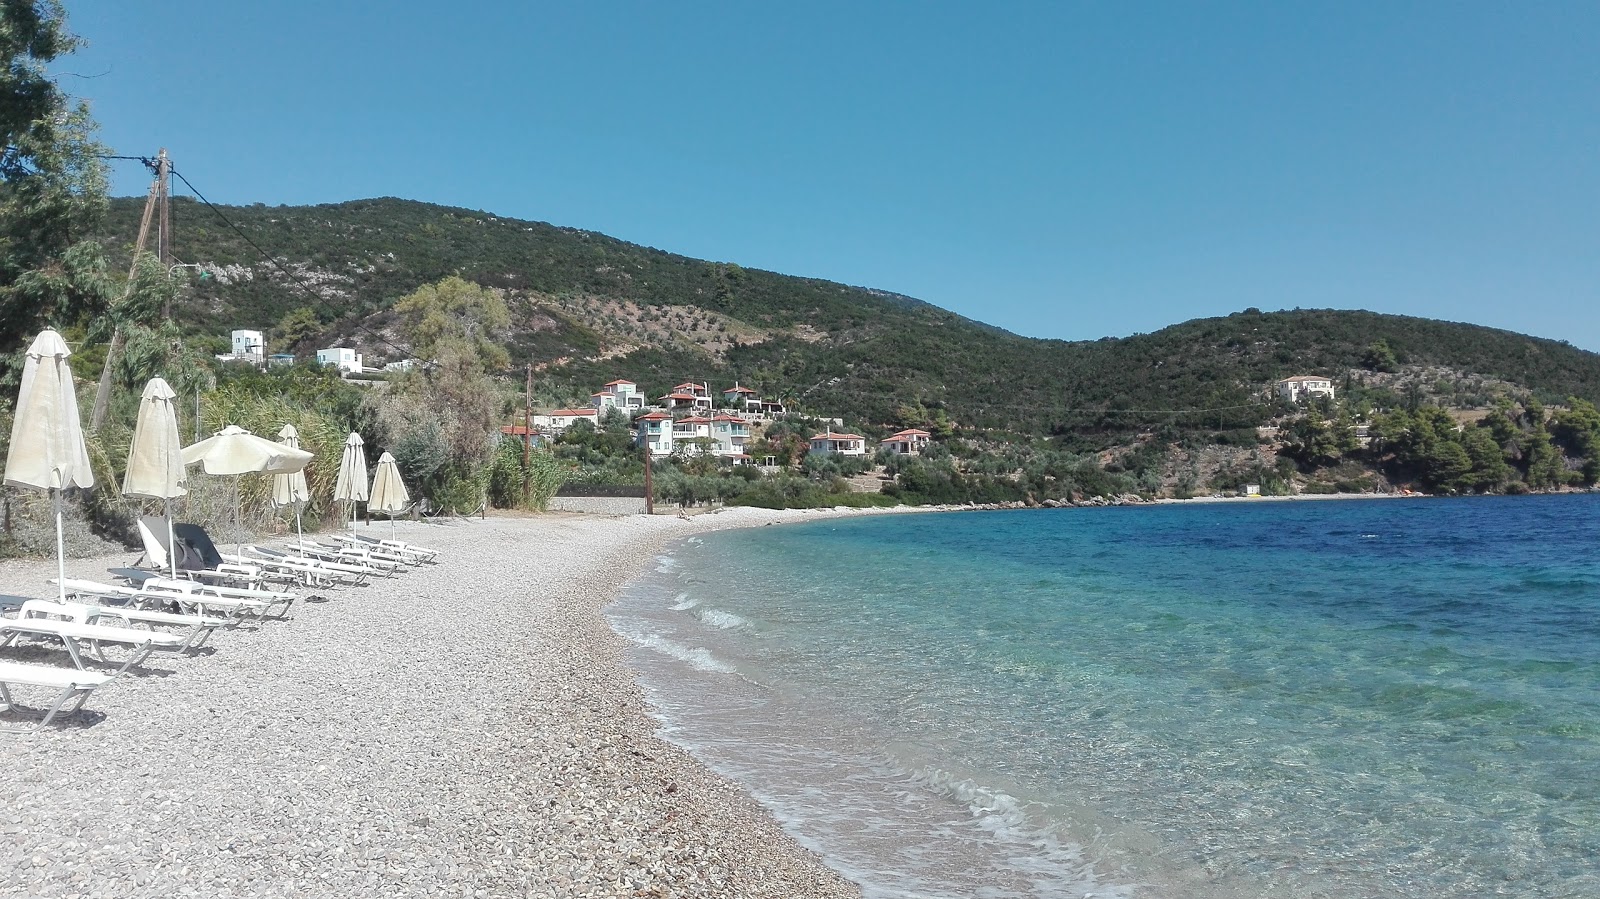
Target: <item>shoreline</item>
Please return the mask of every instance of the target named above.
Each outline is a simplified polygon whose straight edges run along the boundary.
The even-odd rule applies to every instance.
[[[361,587],[314,591],[284,621],[218,632],[209,651],[177,658],[159,655],[95,693],[78,716],[33,735],[0,734],[0,794],[8,797],[0,827],[0,895],[55,896],[191,894],[214,896],[642,896],[859,897],[861,891],[789,836],[753,797],[665,739],[603,611],[669,542],[715,530],[911,510],[770,510],[742,508],[689,517],[561,514],[370,528],[444,551],[441,563]],[[45,597],[54,561],[0,562],[0,592]],[[68,561],[68,576],[105,580],[105,567],[128,562],[130,553]],[[66,655],[52,648],[6,650],[5,658],[61,666]]]

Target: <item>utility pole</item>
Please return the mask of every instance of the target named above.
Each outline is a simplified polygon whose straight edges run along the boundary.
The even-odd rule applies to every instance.
[[[122,299],[125,303],[133,291],[140,257],[147,243],[153,215],[159,205],[161,212],[157,240],[158,259],[165,267],[169,253],[169,217],[167,201],[167,173],[170,168],[164,147],[159,152],[155,166],[156,178],[151,186],[143,212],[130,265],[127,287]],[[125,339],[119,325],[114,330],[98,385],[91,417],[90,431],[97,433],[100,429],[108,412],[112,371]],[[170,319],[170,304],[165,313]]]
[[[529,464],[531,449],[531,400],[532,366],[530,362],[526,367],[525,412],[524,424],[525,428],[523,466],[525,471]]]
[[[172,265],[171,242],[170,196],[170,162],[165,148],[161,148],[158,153],[156,165],[156,183],[155,188],[158,196],[159,218],[157,233],[156,251],[158,260],[164,269]],[[170,296],[164,307],[164,317],[170,321],[172,312]]]
[[[644,470],[646,515],[654,515],[652,465],[653,461],[651,448],[648,439],[645,439],[643,448],[644,458]]]

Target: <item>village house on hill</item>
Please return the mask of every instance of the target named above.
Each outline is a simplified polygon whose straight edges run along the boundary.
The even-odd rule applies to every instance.
[[[912,428],[903,430],[881,441],[880,446],[898,454],[907,455],[919,455],[931,440],[931,433],[924,430]]]
[[[1321,376],[1301,375],[1280,380],[1276,384],[1278,395],[1289,402],[1297,402],[1315,397],[1324,397],[1333,398],[1334,388],[1331,380]]]
[[[849,433],[839,433],[830,431],[814,436],[809,440],[809,452],[813,454],[835,454],[845,456],[866,456],[865,437]]]
[[[591,405],[602,414],[607,410],[613,408],[621,409],[631,415],[646,410],[646,399],[639,391],[635,382],[619,379],[606,383],[600,391],[591,395]]]

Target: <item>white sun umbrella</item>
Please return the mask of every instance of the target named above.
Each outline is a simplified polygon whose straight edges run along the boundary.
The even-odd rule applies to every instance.
[[[58,595],[65,601],[64,543],[61,492],[70,487],[89,488],[95,483],[81,429],[73,378],[67,361],[70,351],[57,331],[47,329],[39,334],[28,349],[17,402],[4,478],[7,485],[48,491],[53,500],[56,523],[58,567]]]
[[[368,510],[376,510],[389,514],[392,529],[394,515],[405,510],[410,504],[409,495],[398,470],[397,462],[389,452],[384,452],[380,458],[375,473]]]
[[[301,520],[301,504],[309,500],[309,490],[303,469],[287,474],[274,475],[273,502],[279,506],[294,506],[297,530],[297,541],[303,543],[303,534]],[[299,438],[297,430],[292,424],[287,424],[278,432],[279,442],[291,448],[299,449]]]
[[[184,465],[200,464],[209,475],[242,475],[247,473],[288,474],[302,470],[313,457],[312,453],[259,437],[237,426],[229,425],[213,436],[183,449],[181,455]],[[240,523],[237,480],[235,484],[236,512],[236,532]]]
[[[142,394],[122,490],[126,496],[160,499],[165,502],[168,533],[168,554],[173,576],[177,578],[171,515],[171,498],[186,495],[186,475],[181,456],[181,443],[173,401],[177,395],[164,379],[157,377],[148,382]]]
[[[350,506],[350,518],[352,530],[354,528],[356,503],[366,501],[368,496],[367,471],[362,439],[358,433],[351,431],[345,443],[340,468],[335,487],[334,498],[335,502],[348,502]]]

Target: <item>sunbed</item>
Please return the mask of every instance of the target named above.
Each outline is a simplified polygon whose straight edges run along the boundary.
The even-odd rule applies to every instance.
[[[138,528],[145,547],[144,559],[148,566],[147,570],[170,574],[174,568],[172,560],[175,553],[178,576],[206,583],[254,589],[261,586],[263,572],[259,567],[231,562],[220,557],[210,539],[200,527],[191,524],[173,523],[171,529],[175,545],[167,545],[168,526],[165,518],[145,516],[138,521]],[[198,542],[196,533],[204,540]]]
[[[89,595],[124,600],[141,609],[166,610],[176,608],[186,613],[232,618],[241,621],[254,617],[258,621],[263,620],[268,610],[280,602],[289,603],[298,598],[295,594],[222,587],[191,581],[157,577],[141,570],[131,569],[110,569],[113,573],[134,570],[146,577],[134,580],[134,586],[113,585],[96,582],[83,582]],[[277,617],[285,617],[286,605]]]
[[[130,656],[114,674],[120,674],[142,661],[157,648],[175,649],[185,643],[184,639],[175,635],[143,630],[86,624],[46,617],[32,617],[34,603],[23,603],[18,619],[0,619],[0,649],[10,644],[19,637],[50,638],[59,639],[78,669],[87,669],[80,646],[86,642],[102,662],[113,664],[104,654],[103,644],[121,644],[133,647]]]
[[[405,563],[399,559],[366,552],[361,549],[307,541],[280,548],[254,547],[258,551],[303,556],[337,566],[350,566],[371,575],[391,576]]]
[[[44,727],[59,713],[72,714],[78,711],[93,690],[112,679],[112,675],[73,669],[39,666],[0,660],[0,712],[10,712],[20,707],[15,703],[11,690],[13,686],[37,687],[53,691],[53,697],[42,719],[30,728],[0,724],[0,729],[16,732],[34,731]],[[65,708],[70,700],[71,708]]]
[[[347,534],[338,533],[330,535],[336,540],[348,544],[380,547],[386,550],[415,559],[420,563],[427,562],[436,562],[439,551],[393,539],[384,539],[356,533]]]
[[[371,575],[389,573],[370,566],[293,553],[284,550],[254,545],[249,545],[244,548],[248,555],[239,558],[268,567],[278,567],[304,573],[306,577],[330,585],[336,580],[350,584],[363,585]]]
[[[23,616],[52,616],[82,624],[104,624],[138,631],[140,624],[152,631],[160,627],[172,627],[179,630],[178,637],[185,638],[181,645],[172,647],[176,651],[204,646],[214,630],[233,623],[228,619],[200,614],[182,614],[123,606],[104,606],[83,601],[82,597],[92,597],[82,587],[90,582],[74,581],[70,578],[61,582],[69,593],[81,599],[70,603],[53,603],[39,600],[31,601],[22,610]]]

